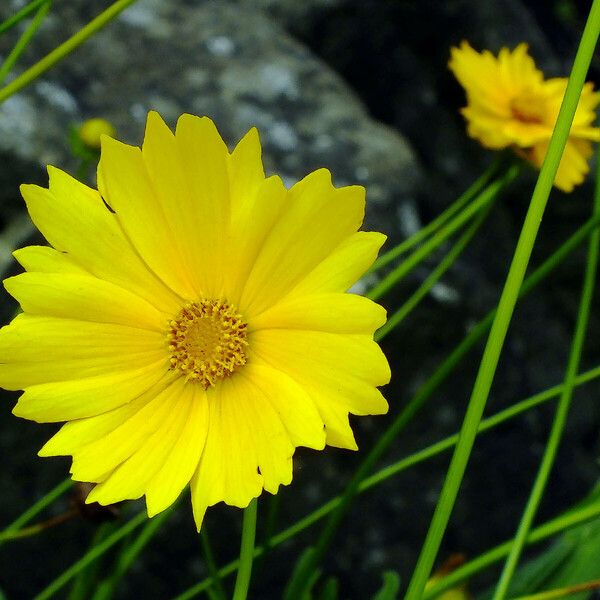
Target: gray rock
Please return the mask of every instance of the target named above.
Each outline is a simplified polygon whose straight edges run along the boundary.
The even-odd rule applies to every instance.
[[[315,168],[329,167],[337,185],[360,183],[368,189],[368,227],[389,232],[399,204],[413,204],[420,168],[411,147],[401,135],[373,120],[344,80],[276,24],[266,12],[249,3],[141,0],[41,79],[0,106],[0,204],[7,221],[0,224],[0,271],[17,270],[9,251],[35,239],[18,193],[18,184],[24,181],[44,182],[43,168],[50,163],[75,173],[78,163],[69,152],[67,129],[90,117],[104,117],[116,125],[119,139],[139,145],[148,109],[157,109],[172,126],[183,111],[212,117],[231,146],[254,124],[261,133],[267,171],[281,174],[288,186]],[[3,522],[8,522],[67,473],[66,461],[42,461],[34,456],[52,429],[12,418],[7,407],[0,430],[0,453],[12,459],[0,472],[0,486],[10,490],[1,509]],[[124,581],[120,597],[166,598],[207,574],[195,550],[197,540],[189,506],[184,507],[160,534],[154,551],[147,551],[137,567],[138,575]],[[33,566],[40,556],[53,555],[45,563],[49,572],[58,573],[85,551],[85,524],[74,523],[66,534],[61,532],[61,553],[55,553],[52,538],[37,540],[35,553],[16,550],[11,564],[0,570],[0,579],[12,582],[6,592],[15,597],[30,597],[47,583],[48,574]],[[299,450],[294,490],[282,490],[282,506],[298,517],[339,491],[341,469],[353,469],[353,456],[332,451],[315,456]],[[57,4],[19,64],[30,65],[106,7],[106,0],[76,0]],[[217,508],[207,518],[206,526],[219,522],[215,544],[218,555],[229,556],[232,542],[237,545],[239,511]],[[277,598],[290,564],[299,547],[294,547],[268,575],[277,591],[259,596]],[[6,56],[18,32],[0,38],[0,54]],[[0,19],[11,13],[19,3],[0,3]],[[16,308],[3,296],[3,319],[9,318]],[[170,560],[163,551],[169,547]]]
[[[65,135],[69,126],[95,116],[105,117],[116,126],[120,139],[140,144],[147,111],[157,109],[171,125],[183,111],[212,117],[226,140],[232,145],[252,126],[257,126],[262,136],[267,171],[279,173],[289,185],[317,167],[330,167],[337,185],[357,183],[367,186],[370,203],[369,226],[384,228],[395,204],[411,198],[420,174],[417,161],[408,143],[400,135],[372,120],[343,80],[250,3],[205,2],[192,4],[141,0],[30,87],[0,105],[0,149],[24,160],[74,169],[76,163],[69,153]],[[45,23],[27,55],[29,62],[76,30],[101,10],[103,2],[80,1],[58,7]],[[10,43],[1,39],[0,52],[5,53]],[[9,7],[0,7],[0,17],[10,13]]]

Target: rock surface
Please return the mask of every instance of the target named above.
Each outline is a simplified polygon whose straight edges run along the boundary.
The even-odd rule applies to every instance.
[[[210,115],[231,145],[253,124],[261,131],[267,168],[291,183],[319,166],[331,168],[336,184],[361,183],[368,188],[367,227],[384,231],[398,241],[441,212],[489,163],[492,156],[466,137],[458,109],[465,99],[446,68],[449,47],[467,37],[476,47],[493,49],[527,40],[538,63],[551,75],[566,75],[581,23],[559,21],[547,11],[520,0],[481,3],[476,0],[427,1],[277,0],[140,0],[112,24],[25,91],[0,106],[0,271],[15,271],[8,251],[36,238],[24,214],[16,187],[23,181],[44,181],[43,165],[50,163],[75,171],[77,164],[68,152],[67,127],[99,115],[116,124],[121,140],[139,144],[147,111],[156,108],[172,125],[182,111]],[[535,175],[528,172],[502,199],[477,239],[414,314],[385,343],[394,366],[394,380],[388,391],[390,415],[357,422],[359,446],[368,448],[462,336],[496,302],[516,240]],[[341,577],[343,598],[371,598],[384,569],[398,570],[406,583],[427,527],[449,457],[440,457],[423,468],[405,473],[358,500],[325,565],[325,573]],[[459,551],[473,555],[512,535],[540,458],[552,416],[549,406],[480,439],[440,556]],[[564,369],[579,292],[583,258],[581,253],[517,310],[490,401],[490,413],[559,381]],[[23,422],[10,415],[11,394],[0,413],[0,455],[11,458],[0,472],[0,518],[8,522],[65,476],[69,461],[43,461],[33,456],[51,429]],[[167,598],[206,575],[188,509],[177,511],[124,582],[120,598]],[[585,494],[598,475],[600,409],[597,402],[598,385],[578,395],[541,519],[552,516]],[[15,548],[10,561],[0,563],[0,586],[16,598],[32,596],[83,552],[96,526],[75,522]],[[338,492],[362,456],[334,450],[324,453],[298,452],[294,484],[280,493],[281,523],[287,525]],[[392,458],[399,458],[458,429],[481,353],[473,352],[391,450]],[[555,249],[589,214],[590,184],[569,197],[554,192],[533,259],[537,263]],[[31,64],[108,5],[106,0],[73,0],[57,4],[21,63]],[[257,569],[256,598],[277,598],[302,543],[294,543],[270,555],[266,569]],[[236,557],[239,532],[238,512],[220,507],[210,511],[206,521],[221,564]],[[430,273],[430,261],[383,302],[390,308],[397,306]],[[597,345],[588,344],[584,366],[600,363]],[[0,19],[20,7],[22,1],[0,2]],[[597,301],[588,338],[600,336]],[[10,318],[16,307],[5,300],[0,305],[4,321]],[[15,36],[0,37],[0,55],[6,55]],[[316,527],[299,541],[314,540]]]

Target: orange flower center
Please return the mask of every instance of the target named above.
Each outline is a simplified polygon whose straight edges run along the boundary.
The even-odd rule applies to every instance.
[[[545,99],[538,94],[525,90],[518,96],[511,101],[510,106],[511,111],[514,118],[524,123],[544,123],[546,114],[546,106]]]
[[[235,370],[246,364],[245,348],[248,344],[247,339],[247,325],[231,305],[221,300],[202,300],[198,302],[189,303],[183,307],[175,319],[169,322],[168,342],[171,355],[170,359],[171,369],[178,369],[185,375],[186,380],[200,383],[204,389],[231,375]]]

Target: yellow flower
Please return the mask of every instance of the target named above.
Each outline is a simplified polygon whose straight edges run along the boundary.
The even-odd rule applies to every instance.
[[[105,119],[99,118],[93,118],[87,120],[79,127],[78,132],[80,138],[87,147],[94,149],[100,149],[102,135],[107,135],[111,137],[116,137],[116,131],[113,125]]]
[[[544,79],[543,73],[537,69],[525,43],[520,44],[512,52],[507,48],[502,48],[497,58],[485,49],[481,54],[477,52],[464,40],[458,48],[452,48],[449,67],[465,90],[468,104],[462,111],[468,123],[468,134],[479,141],[486,147],[494,149],[513,147],[537,167],[541,167],[558,114],[567,83],[565,78]],[[591,141],[600,141],[600,128],[592,126],[596,117],[595,110],[600,100],[600,94],[593,91],[593,84],[586,83],[583,89],[570,134],[554,183],[556,187],[566,192],[572,191],[573,187],[581,183],[589,170],[588,161],[592,153]]]
[[[377,388],[390,380],[388,363],[371,335],[385,320],[385,309],[365,298],[345,292],[373,262],[386,236],[373,232],[357,232],[364,216],[364,188],[356,186],[334,189],[327,169],[316,170],[287,191],[279,177],[264,177],[258,133],[252,128],[230,154],[211,120],[183,114],[174,135],[155,112],[149,114],[142,150],[103,136],[98,192],[49,166],[49,189],[27,184],[21,187],[32,220],[53,247],[30,246],[14,253],[27,272],[5,280],[6,289],[20,302],[24,312],[0,331],[0,384],[9,390],[24,389],[13,413],[36,422],[68,422],[40,451],[40,456],[73,455],[72,479],[98,483],[87,499],[104,504],[145,496],[150,517],[171,505],[190,481],[193,511],[199,529],[207,507],[221,501],[243,508],[264,489],[271,493],[292,480],[292,456],[297,446],[357,448],[347,415],[384,414],[388,405]]]

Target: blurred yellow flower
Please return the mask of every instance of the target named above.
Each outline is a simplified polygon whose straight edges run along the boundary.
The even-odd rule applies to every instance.
[[[100,118],[93,118],[87,120],[79,127],[77,131],[80,138],[87,147],[94,149],[100,149],[102,135],[107,135],[111,137],[116,137],[116,131],[113,125],[107,120]]]
[[[542,72],[537,69],[525,43],[520,44],[512,52],[507,48],[502,48],[497,58],[489,51],[477,52],[464,40],[458,48],[452,48],[449,67],[466,91],[468,105],[461,110],[468,123],[468,134],[479,141],[486,147],[494,149],[513,147],[523,156],[537,167],[541,167],[558,114],[567,83],[567,78],[556,78],[545,80]],[[595,110],[600,100],[600,93],[594,92],[592,83],[585,83],[570,134],[554,183],[557,188],[569,193],[577,185],[581,183],[589,170],[588,161],[592,153],[591,141],[600,141],[600,128],[593,126],[596,116]]]
[[[0,331],[0,384],[9,390],[24,389],[13,413],[40,422],[68,421],[40,451],[40,456],[73,455],[72,479],[97,483],[87,500],[108,504],[145,495],[150,517],[171,505],[190,481],[193,511],[199,529],[207,507],[221,501],[243,508],[264,489],[272,493],[292,481],[292,456],[296,446],[357,448],[347,415],[385,414],[388,405],[377,388],[390,380],[389,366],[372,333],[385,322],[385,309],[365,298],[345,292],[373,262],[386,236],[373,232],[358,232],[364,216],[364,187],[333,188],[329,170],[316,170],[288,190],[277,176],[265,178],[258,135],[253,128],[230,153],[210,119],[182,115],[174,135],[156,112],[149,114],[142,149],[103,136],[98,192],[49,166],[49,189],[31,185],[21,186],[29,213],[52,247],[30,246],[14,253],[27,272],[5,280],[6,289],[20,302],[24,312]]]

